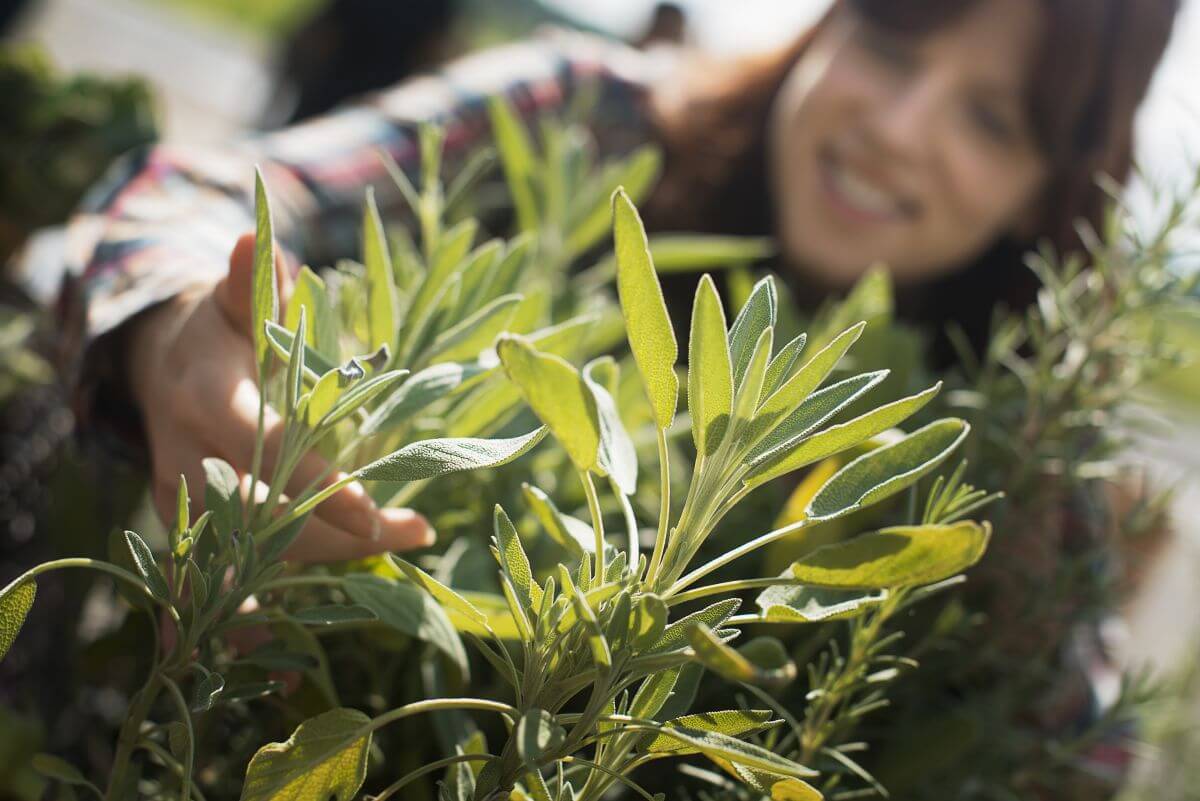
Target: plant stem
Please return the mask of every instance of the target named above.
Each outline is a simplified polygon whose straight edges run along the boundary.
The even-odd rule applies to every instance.
[[[157,743],[144,737],[137,742],[137,747],[147,751],[156,756],[166,764],[173,772],[182,777],[185,768]],[[196,801],[206,801],[205,797],[199,788],[193,784],[191,788],[191,797]]]
[[[349,475],[328,486],[314,495],[291,506],[258,534],[259,540],[264,540],[307,513],[341,489],[358,479],[354,473]]]
[[[81,568],[97,570],[132,585],[154,603],[162,607],[167,611],[178,630],[182,631],[182,624],[177,611],[169,602],[154,596],[141,578],[115,565],[105,562],[82,557],[73,557],[55,560],[37,565],[24,573],[8,584],[0,594],[5,594],[12,588],[43,573],[64,568]]]
[[[435,761],[409,773],[386,788],[377,795],[373,796],[373,801],[385,801],[411,782],[420,777],[457,763],[472,761],[487,761],[498,758],[494,755],[490,754],[461,754]]]
[[[182,768],[181,785],[181,801],[189,801],[191,795],[195,748],[195,735],[188,706],[177,684],[168,677],[164,676],[162,681],[175,703],[182,722],[187,729],[188,739],[188,748]]]
[[[584,489],[592,522],[595,540],[596,558],[595,575],[598,581],[603,582],[605,563],[604,551],[605,539],[602,516],[598,497],[590,471],[583,470],[578,472]]]
[[[677,580],[664,594],[664,598],[669,598],[714,571],[762,547],[785,537],[809,525],[811,521],[803,519],[760,536],[703,565]]]
[[[259,401],[257,423],[251,470],[248,502],[243,507],[243,529],[248,528],[249,524],[253,519],[255,506],[254,500],[258,478],[262,467],[264,444],[264,431],[266,400],[265,371],[263,362],[260,360],[257,366],[257,383],[259,391]]]
[[[657,443],[660,468],[660,510],[655,544],[647,572],[646,583],[652,586],[660,568],[667,539],[670,515],[670,478],[669,453],[665,429],[659,428],[657,432]]]
[[[140,730],[161,687],[162,675],[155,670],[142,688],[132,699],[126,718],[119,731],[117,748],[106,794],[106,801],[125,801],[117,794],[123,791],[132,755],[140,736]]]

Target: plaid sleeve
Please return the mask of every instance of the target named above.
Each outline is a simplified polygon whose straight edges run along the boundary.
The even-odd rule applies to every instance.
[[[301,263],[324,264],[355,253],[365,188],[373,185],[385,217],[399,212],[401,200],[377,153],[384,149],[411,175],[419,161],[417,129],[422,122],[436,122],[445,129],[445,159],[450,168],[485,140],[490,132],[486,104],[490,96],[505,95],[525,120],[565,110],[586,89],[595,99],[586,119],[603,151],[620,152],[646,139],[644,98],[662,59],[589,35],[554,30],[537,38],[471,55],[433,74],[366,98],[362,103],[282,131],[250,137],[222,148],[204,149],[160,145],[125,157],[91,193],[68,227],[68,270],[58,303],[62,334],[59,357],[82,422],[128,411],[120,362],[123,323],[194,284],[214,282],[224,272],[232,245],[240,234],[253,230],[253,167],[260,166],[271,197],[278,240]]]

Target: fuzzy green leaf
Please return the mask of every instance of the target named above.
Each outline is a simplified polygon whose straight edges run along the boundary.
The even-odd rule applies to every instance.
[[[511,581],[526,609],[532,611],[541,607],[542,591],[534,579],[529,561],[515,528],[508,516],[498,503],[494,508],[493,525],[498,560],[502,568]]]
[[[788,415],[813,393],[838,364],[849,349],[861,335],[866,323],[860,323],[843,332],[828,345],[816,354],[789,378],[774,392],[763,401],[759,415],[769,419]]]
[[[409,375],[409,370],[392,370],[371,377],[356,383],[340,395],[333,408],[323,419],[322,424],[328,426],[334,425],[367,405],[375,398],[388,392]]]
[[[524,483],[522,489],[526,502],[535,516],[552,539],[572,556],[581,559],[585,554],[594,553],[595,539],[592,527],[578,518],[560,512],[548,495],[538,488]]]
[[[969,433],[970,426],[960,419],[948,418],[931,423],[895,443],[881,447],[859,457],[845,466],[818,490],[806,508],[806,516],[814,520],[831,519],[873,504],[904,490],[934,469],[956,449]]]
[[[0,662],[4,659],[24,624],[35,598],[37,589],[36,582],[31,579],[23,582],[10,584],[0,592]]]
[[[612,357],[606,356],[590,361],[584,368],[581,374],[585,385],[591,393],[598,420],[600,434],[597,461],[598,468],[610,476],[622,493],[630,496],[636,491],[638,470],[637,455],[633,442],[622,421],[612,394],[616,389],[618,381],[617,366]]]
[[[385,345],[391,348],[396,347],[393,340],[397,319],[397,301],[392,262],[380,214],[375,200],[373,187],[367,186],[364,206],[362,238],[363,263],[366,269],[368,305],[367,303],[368,341],[369,347],[373,350]]]
[[[356,710],[340,708],[320,714],[303,722],[286,742],[268,744],[258,751],[249,764],[240,797],[242,801],[351,801],[365,781],[371,738],[370,733],[361,733],[371,719]]]
[[[190,707],[193,712],[203,712],[211,709],[217,699],[223,692],[225,688],[224,678],[219,674],[205,671],[203,677],[194,684]]]
[[[701,753],[704,749],[693,742],[666,734],[667,729],[684,729],[694,732],[716,733],[731,738],[762,732],[777,724],[771,712],[766,710],[742,710],[738,709],[691,714],[672,719],[663,725],[663,733],[653,738],[645,749],[649,753],[667,753],[678,755]]]
[[[761,611],[761,621],[768,623],[809,623],[852,618],[883,602],[888,596],[887,591],[875,592],[848,591],[809,586],[778,585],[765,589],[755,600]],[[784,578],[793,579],[792,572],[784,573]]]
[[[774,329],[769,327],[763,330],[756,343],[741,380],[735,393],[733,416],[733,424],[739,431],[751,429],[765,379],[773,344]]]
[[[275,323],[269,322],[266,325],[266,335],[270,346],[279,358],[286,361],[290,361],[290,352],[293,345],[294,337],[293,332]],[[336,368],[337,364],[324,356],[316,350],[306,346],[304,353],[304,366],[303,373],[305,380],[314,384],[320,376]]]
[[[78,769],[63,759],[48,753],[38,753],[32,757],[30,765],[34,771],[47,778],[74,786],[92,786]]]
[[[516,724],[515,739],[519,756],[526,765],[536,765],[545,754],[554,752],[562,746],[566,739],[566,733],[562,726],[558,724],[550,713],[544,710],[535,708],[527,711]]]
[[[817,772],[754,744],[743,741],[716,731],[709,731],[681,726],[668,725],[660,729],[663,745],[658,747],[658,751],[662,752],[672,748],[666,741],[673,740],[681,744],[685,753],[702,753],[710,757],[722,758],[740,764],[795,778],[815,777]],[[671,749],[669,753],[679,753]],[[733,714],[746,714],[738,711]]]
[[[252,327],[256,358],[261,370],[264,370],[269,352],[269,344],[266,338],[265,326],[268,321],[276,322],[279,310],[279,302],[275,271],[275,246],[272,221],[269,203],[261,170],[255,169],[255,205],[256,231],[252,280]]]
[[[688,403],[691,419],[693,438],[698,454],[711,455],[716,449],[729,425],[732,413],[733,391],[732,369],[724,309],[712,278],[707,274],[702,277],[695,294],[689,343],[688,384]]]
[[[301,309],[307,312],[308,324],[304,341],[308,347],[314,349],[333,362],[339,362],[338,319],[332,307],[325,283],[320,276],[307,266],[303,266],[298,274],[286,309],[284,327],[296,331]]]
[[[636,209],[622,189],[613,194],[614,240],[617,263],[617,286],[631,350],[642,375],[659,428],[669,428],[674,418],[678,396],[678,381],[674,368],[677,355],[677,344],[661,289],[648,248],[644,227]]]
[[[537,163],[527,132],[508,101],[500,95],[495,95],[489,99],[489,110],[495,143],[512,197],[520,231],[532,231],[538,227],[539,215],[532,182]]]
[[[435,438],[411,443],[384,457],[357,470],[356,475],[363,479],[382,481],[414,481],[462,471],[499,466],[515,460],[536,446],[547,433],[547,429],[543,427],[524,435],[503,439],[459,438]]]
[[[782,687],[795,679],[797,670],[780,643],[772,638],[760,638],[747,644],[740,652],[725,644],[703,622],[693,626],[689,634],[689,641],[696,653],[698,660],[706,667],[729,681],[753,684],[774,688]]]
[[[461,640],[442,607],[428,594],[406,583],[402,584],[370,574],[352,574],[345,578],[344,587],[351,600],[371,611],[385,624],[407,635],[432,644],[451,659],[464,677],[469,675],[467,656]]]
[[[448,611],[455,612],[486,629],[488,625],[488,617],[468,600],[415,565],[391,554],[386,554],[388,561],[413,583],[425,590]]]
[[[242,503],[239,491],[239,482],[237,474],[227,462],[217,458],[209,457],[202,461],[206,479],[205,502],[206,508],[211,511],[213,524],[221,534],[226,537],[240,524],[242,513]]]
[[[412,375],[389,395],[368,417],[361,427],[361,432],[365,435],[387,430],[407,422],[416,414],[442,398],[447,396],[470,380],[487,373],[489,369],[477,363],[462,364],[451,362],[444,362],[426,368]]]
[[[496,350],[508,376],[534,412],[550,428],[578,470],[590,470],[597,466],[600,431],[598,415],[592,395],[578,371],[562,358],[540,352],[525,338],[502,334],[497,343]]]
[[[749,298],[740,311],[729,332],[730,350],[735,391],[739,388],[759,340],[764,330],[775,325],[777,308],[776,288],[772,279],[768,277],[759,281],[754,287]]]
[[[666,604],[659,596],[649,593],[645,593],[639,596],[634,608],[634,630],[632,644],[635,651],[641,652],[654,646],[661,638],[665,630],[669,614],[669,610]]]
[[[957,574],[976,563],[984,555],[990,536],[990,525],[964,521],[948,525],[895,527],[861,535],[845,542],[824,546],[803,557],[791,566],[792,577],[812,585],[836,589],[873,589],[928,585]]]
[[[842,424],[836,425],[807,438],[794,447],[783,445],[765,453],[754,462],[754,466],[745,481],[745,485],[753,487],[851,448],[901,423],[924,407],[940,390],[941,382],[922,392],[885,405]]]
[[[126,530],[124,536],[127,545],[132,556],[134,565],[152,594],[161,601],[169,602],[170,594],[166,580],[162,573],[149,548],[141,537],[134,532]]]
[[[888,371],[882,370],[851,377],[813,393],[781,421],[767,416],[766,412],[760,411],[759,416],[744,436],[745,441],[755,443],[746,457],[752,467],[772,466],[789,455],[791,450],[811,436],[822,424],[886,379]],[[752,470],[749,477],[758,475]]]
[[[739,598],[727,598],[684,617],[666,627],[661,637],[650,650],[657,652],[674,650],[685,647],[689,644],[690,631],[696,624],[703,624],[712,629],[717,629],[735,613],[742,603]]]
[[[675,667],[649,675],[641,684],[629,708],[629,715],[635,718],[652,719],[663,707],[672,694],[680,673],[681,667]]]
[[[608,231],[611,217],[606,201],[619,186],[632,198],[639,199],[644,196],[657,180],[661,169],[661,156],[657,148],[647,146],[637,150],[621,163],[611,176],[602,176],[607,178],[597,195],[590,196],[600,201],[571,230],[566,242],[566,249],[569,254],[576,256],[586,252],[600,241]]]
[[[496,337],[507,328],[517,306],[524,298],[518,294],[508,294],[495,299],[436,338],[430,348],[426,357],[430,360],[447,361],[477,358],[481,352],[492,346]]]

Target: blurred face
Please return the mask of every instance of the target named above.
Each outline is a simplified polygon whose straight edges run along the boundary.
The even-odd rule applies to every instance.
[[[911,282],[950,271],[981,253],[999,237],[1029,221],[1048,172],[1027,116],[1025,98],[1043,25],[1037,0],[982,0],[953,22],[920,37],[896,33],[876,25],[843,4],[819,33],[788,76],[771,109],[768,152],[781,241],[786,255],[809,275],[831,285],[848,285],[875,262],[886,262],[899,282]]]

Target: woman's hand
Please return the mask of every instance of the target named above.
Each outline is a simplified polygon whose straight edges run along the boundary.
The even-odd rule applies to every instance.
[[[135,323],[127,356],[132,393],[142,412],[150,450],[153,500],[164,521],[174,518],[179,475],[186,475],[194,513],[202,507],[205,482],[201,459],[214,455],[230,463],[242,479],[243,496],[248,497],[252,456],[257,427],[259,397],[250,328],[254,236],[248,233],[239,238],[231,254],[228,274],[214,285],[195,288],[154,309]],[[422,516],[408,509],[379,509],[357,481],[345,487],[320,505],[284,558],[306,562],[337,561],[426,546],[434,541],[434,532]],[[307,454],[296,469],[285,492],[296,492],[327,472],[327,463],[314,453]],[[270,477],[282,432],[281,416],[267,407],[263,474]],[[276,272],[281,298],[286,299],[290,283],[282,261],[277,259]],[[265,497],[266,488],[261,480],[254,492],[259,499]],[[346,475],[334,472],[325,479],[326,486]]]

